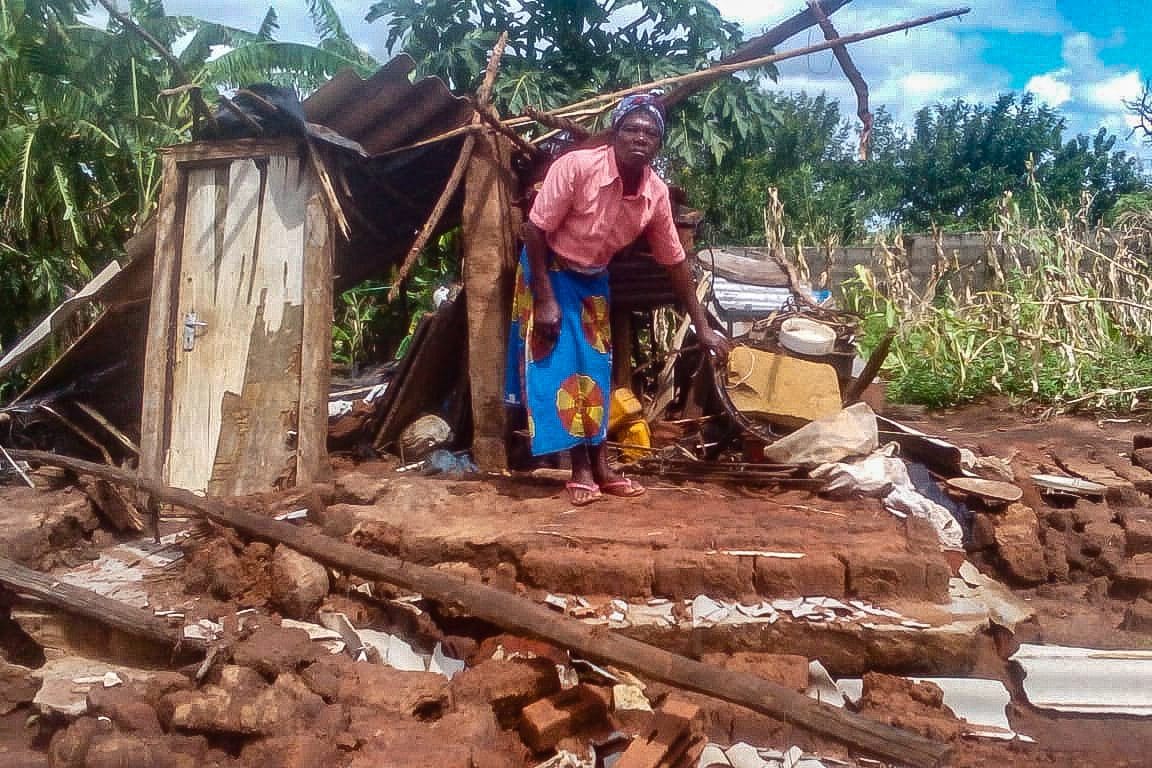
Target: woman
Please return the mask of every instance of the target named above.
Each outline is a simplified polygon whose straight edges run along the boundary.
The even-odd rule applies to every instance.
[[[549,170],[522,231],[525,246],[520,257],[509,357],[508,400],[526,406],[533,455],[570,450],[572,475],[566,487],[575,506],[591,503],[605,494],[630,498],[645,493],[643,486],[610,470],[604,448],[611,377],[611,357],[607,267],[613,255],[645,234],[655,261],[667,268],[678,299],[687,308],[702,348],[723,358],[728,353],[728,342],[711,328],[695,293],[692,276],[676,231],[667,186],[650,167],[663,142],[665,123],[660,103],[651,94],[626,97],[612,113],[610,139],[606,145],[572,151],[556,160]]]

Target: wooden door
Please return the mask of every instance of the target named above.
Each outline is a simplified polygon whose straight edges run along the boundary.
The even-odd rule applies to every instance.
[[[331,256],[328,218],[313,174],[293,145],[258,143],[188,145],[166,156],[166,175],[157,236],[157,258],[145,376],[141,472],[177,487],[212,495],[240,495],[311,481],[323,472],[331,308]]]

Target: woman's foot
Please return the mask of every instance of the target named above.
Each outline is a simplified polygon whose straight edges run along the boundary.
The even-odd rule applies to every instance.
[[[630,478],[622,477],[617,478],[602,483],[598,486],[602,493],[607,495],[628,498],[641,496],[646,492],[646,488]]]
[[[602,497],[601,489],[596,484],[568,481],[565,486],[571,504],[578,507],[593,503]]]

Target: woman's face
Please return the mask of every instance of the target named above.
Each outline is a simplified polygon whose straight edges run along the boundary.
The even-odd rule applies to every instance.
[[[662,142],[662,133],[655,118],[645,110],[639,109],[627,115],[617,127],[613,140],[613,144],[618,168],[624,171],[632,171],[641,170],[652,162],[659,150]]]

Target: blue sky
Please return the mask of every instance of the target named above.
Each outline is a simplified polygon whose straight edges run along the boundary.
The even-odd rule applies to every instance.
[[[1152,173],[1152,147],[1128,136],[1131,126],[1122,101],[1138,97],[1143,82],[1152,77],[1152,9],[1150,0],[854,0],[832,17],[843,35],[964,5],[973,9],[967,16],[852,46],[853,57],[870,85],[873,107],[882,105],[904,123],[924,104],[961,98],[971,101],[989,101],[1005,91],[1030,91],[1067,116],[1069,135],[1106,127],[1120,137],[1126,148],[1143,159],[1147,171]],[[840,99],[846,115],[854,113],[854,95],[828,52],[782,63],[777,88],[784,90],[826,91]],[[804,7],[804,0],[711,0],[727,18],[740,22],[749,37]],[[258,25],[264,4],[243,4],[230,0],[166,0],[168,13],[185,13],[248,28]],[[378,58],[384,59],[385,23],[364,24],[362,20],[371,0],[333,0],[353,37]],[[275,3],[281,21],[280,39],[308,40],[311,32],[303,0],[283,0]],[[823,38],[815,31],[794,37],[781,48],[799,47]]]

